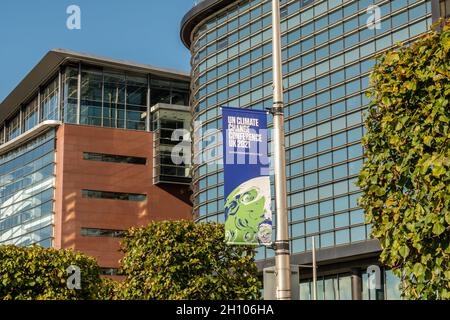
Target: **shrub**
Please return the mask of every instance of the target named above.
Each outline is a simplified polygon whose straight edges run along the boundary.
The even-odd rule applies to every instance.
[[[122,266],[124,273],[127,277],[123,284],[119,299],[163,299],[174,300],[183,299],[192,300],[243,299],[258,299],[261,286],[254,258],[255,251],[253,247],[239,246],[229,246],[224,241],[224,225],[212,224],[197,224],[186,221],[180,222],[155,222],[144,228],[130,230],[122,243],[122,249],[125,255],[122,261]]]
[[[366,123],[367,133],[363,139],[366,151],[366,161],[359,177],[358,184],[364,192],[359,204],[365,209],[367,222],[372,224],[372,235],[380,241],[382,249],[381,262],[392,268],[396,275],[404,279],[402,289],[405,299],[450,299],[450,103],[450,26],[446,25],[440,33],[435,31],[426,35],[410,46],[390,51],[381,58],[374,70],[371,79],[373,85],[372,98]]]
[[[94,258],[87,257],[86,255],[69,250],[46,249],[36,246],[27,248],[12,246],[0,246],[0,299],[7,300],[63,300],[96,299],[100,298],[100,293],[102,281],[99,275],[99,268]],[[81,272],[81,290],[68,289],[67,282],[70,274],[66,271],[71,265],[79,267]]]

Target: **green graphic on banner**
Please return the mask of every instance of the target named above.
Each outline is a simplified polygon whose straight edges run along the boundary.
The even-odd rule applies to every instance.
[[[255,244],[262,243],[270,243],[271,239],[272,225],[264,222],[271,218],[271,211],[270,206],[271,202],[270,191],[266,186],[271,184],[268,176],[251,179],[242,184],[229,195],[225,204],[225,210],[228,216],[225,226],[226,232],[226,241],[230,243],[251,243]]]

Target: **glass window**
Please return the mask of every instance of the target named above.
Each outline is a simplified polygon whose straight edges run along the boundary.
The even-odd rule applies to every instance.
[[[126,128],[136,130],[146,130],[147,106],[147,101],[148,81],[147,77],[136,76],[128,75],[127,78],[126,98],[126,107],[127,111],[126,116],[127,121]],[[181,91],[174,94],[176,101],[171,100],[170,103],[175,104],[173,103],[185,105],[185,100],[184,95]]]
[[[333,162],[336,163],[344,161],[347,159],[347,152],[346,148],[342,148],[344,149],[337,150],[333,152]]]
[[[97,229],[91,228],[82,228],[81,231],[81,236],[92,237],[111,237],[120,238],[124,236],[125,232],[126,231],[118,230]]]
[[[334,246],[334,232],[328,232],[330,233],[325,233],[320,235],[320,247],[323,248]]]
[[[305,203],[313,202],[318,200],[318,190],[316,189],[312,189],[305,192]]]
[[[333,200],[327,200],[329,201],[324,201],[320,203],[320,215],[325,215],[333,213]]]
[[[58,78],[55,78],[41,93],[41,121],[46,120],[58,120],[59,116],[59,91]],[[100,99],[101,101],[101,96]]]
[[[317,169],[317,158],[314,158],[306,160],[304,162],[305,167],[305,171],[309,171]]]
[[[362,147],[359,143],[358,145],[355,145],[348,147],[348,155],[349,159],[355,158],[361,156],[362,156]]]
[[[331,139],[330,137],[328,138],[322,139],[318,141],[318,150],[319,152],[324,151],[330,149],[331,149]]]
[[[306,234],[313,234],[319,232],[319,220],[316,219],[316,220],[306,222]]]
[[[319,167],[324,167],[332,164],[332,158],[331,153],[329,153],[319,156]]]
[[[333,85],[342,83],[345,79],[345,75],[343,70],[339,71],[338,71],[331,74],[331,84]],[[339,90],[336,89],[332,90],[332,99],[337,99],[345,95],[345,90],[344,92],[338,91],[346,88],[342,86],[341,86]]]
[[[348,132],[348,142],[350,143],[356,141],[360,141],[362,138],[362,127],[358,127],[360,128],[353,129],[349,131]]]
[[[304,130],[303,137],[304,137],[304,141],[307,141],[316,138],[317,135],[316,130],[317,132],[316,127],[314,127]]]
[[[106,73],[104,75],[103,112],[103,125],[107,127],[120,128],[124,128],[125,112],[125,92],[126,88],[125,75],[122,74]]]
[[[317,153],[317,143],[315,142],[307,144],[303,147],[304,151],[304,156],[306,157],[311,155]]]
[[[319,197],[321,200],[327,198],[331,197],[333,193],[333,190],[331,185],[327,185],[319,188]]]
[[[335,216],[335,227],[338,228],[347,227],[349,224],[349,215],[346,211],[346,213],[339,214]]]
[[[344,197],[336,198],[334,201],[335,207],[335,211],[340,211],[349,209],[348,197],[346,196]]]
[[[348,164],[344,164],[333,168],[334,179],[340,179],[345,177],[348,176],[347,165]]]
[[[319,171],[319,183],[324,183],[332,181],[333,177],[333,173],[331,167],[330,169],[322,170]]]
[[[24,108],[23,113],[23,122],[22,127],[23,125],[23,131],[25,132],[36,126],[38,122],[38,101],[37,97],[34,99]]]
[[[347,134],[348,133],[344,132],[333,136],[333,146],[334,148],[337,147],[344,145],[348,142],[346,141],[347,135]],[[339,128],[339,126],[335,126],[338,128]],[[344,121],[345,123],[345,119],[344,117]],[[338,123],[337,121],[336,123]]]
[[[318,204],[314,204],[305,207],[306,216],[307,220],[309,218],[317,217],[318,215],[319,209]]]
[[[81,81],[81,98],[80,121],[81,124],[92,125],[96,125],[100,126],[102,118],[102,97],[103,79],[103,75],[102,71],[92,70],[82,70]]]
[[[331,217],[321,218],[320,221],[320,228],[321,232],[334,229],[334,225],[333,216],[329,216]]]
[[[304,252],[305,250],[305,240],[303,239],[296,239],[292,241],[292,252],[296,253],[299,252]]]
[[[83,154],[83,159],[86,160],[96,161],[109,162],[122,163],[135,164],[144,165],[148,162],[146,158],[139,157],[125,156],[114,155],[104,154],[85,152]]]
[[[303,192],[299,192],[299,193],[294,194],[288,197],[292,200],[290,201],[292,206],[301,205],[304,203],[304,194]]]
[[[366,233],[365,235],[366,229],[365,231],[365,226],[359,226],[361,227],[357,227],[351,228],[351,241],[354,242],[366,240]]]
[[[351,279],[351,277],[349,276],[339,276],[339,299],[342,300],[351,300],[352,298]]]
[[[348,181],[342,181],[344,182],[339,182],[334,184],[334,194],[336,195],[340,195],[349,192],[348,185]]]
[[[292,237],[299,237],[304,235],[305,234],[304,227],[305,229],[305,224],[303,223],[292,224],[292,234],[291,232]]]
[[[351,224],[353,225],[360,224],[364,223],[365,219],[364,215],[364,211],[362,210],[355,210],[357,211],[352,211],[350,216],[351,220]]]
[[[400,283],[400,279],[396,276],[394,274],[391,270],[386,270],[385,273],[385,284],[386,300],[400,300],[401,298]]]
[[[311,300],[311,293],[310,282],[308,281],[304,282],[301,282],[300,285],[300,300]]]
[[[343,230],[340,230],[335,232],[336,240],[336,245],[347,244],[351,241],[350,240],[349,230],[347,229]]]
[[[83,198],[107,199],[114,200],[118,200],[135,201],[139,202],[144,201],[148,198],[147,197],[146,195],[139,194],[125,193],[114,192],[100,191],[86,190],[82,190],[82,194]]]
[[[342,51],[344,48],[344,44],[343,40],[339,40],[334,42],[330,45],[330,54],[332,55]]]
[[[300,207],[302,208],[296,208],[291,210],[291,220],[294,221],[299,220],[303,220],[304,218],[304,207]]]

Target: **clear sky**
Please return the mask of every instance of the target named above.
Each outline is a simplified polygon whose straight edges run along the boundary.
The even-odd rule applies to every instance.
[[[183,45],[179,36],[180,21],[186,12],[193,6],[194,0],[28,0],[0,0],[0,103],[43,56],[51,49],[60,48],[114,58],[149,64],[189,72],[189,52]],[[69,30],[66,25],[69,15],[65,12],[70,5],[77,5],[81,10],[81,30]]]

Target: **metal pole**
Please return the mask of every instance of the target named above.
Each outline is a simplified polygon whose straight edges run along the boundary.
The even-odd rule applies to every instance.
[[[315,301],[318,300],[317,293],[317,272],[316,253],[315,242],[315,238],[316,237],[312,236],[312,254],[313,272],[313,298]]]
[[[277,300],[291,300],[291,283],[290,254],[288,234],[288,224],[286,182],[285,170],[286,166],[285,154],[284,131],[284,115],[283,110],[284,106],[283,95],[282,72],[281,45],[280,12],[279,0],[272,0],[273,57],[273,87],[274,91],[272,111],[273,115],[274,135],[273,139],[274,149],[275,185],[276,201],[276,216],[277,220],[276,229],[276,240],[275,244],[276,256],[276,268]]]

